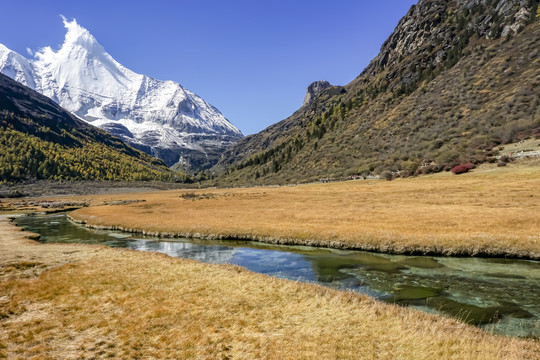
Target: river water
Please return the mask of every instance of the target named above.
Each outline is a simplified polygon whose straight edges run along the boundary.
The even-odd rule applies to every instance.
[[[316,283],[334,288],[362,293],[386,302],[409,306],[428,312],[451,316],[494,333],[520,337],[540,338],[540,262],[534,261],[493,258],[410,256],[295,246],[270,245],[258,242],[225,240],[163,239],[116,231],[87,229],[68,220],[65,213],[46,215],[38,215],[16,218],[16,223],[27,230],[41,234],[41,243],[75,243],[100,244],[137,250],[161,252],[174,257],[188,258],[210,263],[224,263],[240,265],[252,271],[297,281]]]

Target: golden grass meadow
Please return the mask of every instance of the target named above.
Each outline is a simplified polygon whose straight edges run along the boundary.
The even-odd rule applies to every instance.
[[[253,239],[268,242],[395,252],[413,252],[452,255],[490,255],[540,259],[540,166],[515,166],[504,168],[488,166],[475,172],[456,176],[449,173],[391,181],[354,181],[296,186],[223,189],[177,190],[148,193],[94,196],[91,204],[97,205],[116,200],[145,200],[127,205],[90,206],[71,212],[72,218],[88,225],[144,232],[166,236],[180,235],[190,237]]]
[[[255,274],[237,266],[206,264],[159,254],[87,245],[41,244],[27,238],[33,234],[21,231],[4,216],[0,221],[0,358],[19,359],[119,358],[232,359],[540,359],[540,345],[536,339],[519,339],[494,335],[452,319],[380,302],[359,294]],[[43,198],[39,200],[86,201],[91,205],[70,213],[73,217],[93,225],[167,234],[184,234],[203,237],[243,237],[269,241],[396,251],[421,251],[448,254],[492,254],[539,258],[540,213],[539,209],[540,167],[513,165],[504,168],[484,167],[469,174],[454,176],[443,174],[393,181],[356,181],[288,187],[182,190],[105,195]],[[26,199],[2,204],[8,214],[33,210]],[[141,200],[130,203],[120,200]]]
[[[3,218],[0,223],[0,357],[12,359],[43,359],[108,358],[143,359],[165,358],[172,359],[439,359],[538,359],[540,352],[539,342],[492,335],[454,320],[379,302],[362,295],[255,274],[237,266],[204,264],[193,261],[168,257],[164,255],[84,245],[41,245],[25,238],[26,234]]]

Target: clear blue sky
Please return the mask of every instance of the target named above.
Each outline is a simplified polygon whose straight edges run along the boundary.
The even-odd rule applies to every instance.
[[[325,0],[212,0],[145,1],[95,0],[90,1],[58,0],[32,0],[16,1],[0,0],[2,19],[0,23],[0,42],[27,57],[27,47],[34,51],[47,45],[55,49],[63,42],[65,31],[59,14],[64,14],[68,19],[75,18],[84,27],[88,29],[115,59],[133,71],[164,80],[174,80],[196,93],[215,106],[246,135],[256,132],[291,115],[302,103],[306,88],[312,81],[326,80],[336,85],[345,85],[355,78],[378,52],[383,42],[392,32],[399,20],[417,0],[388,0],[372,1],[350,0],[331,1]]]

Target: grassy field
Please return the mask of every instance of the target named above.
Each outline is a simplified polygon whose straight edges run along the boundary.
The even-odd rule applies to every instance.
[[[166,235],[178,235],[198,237],[254,239],[269,242],[397,252],[420,252],[450,255],[489,255],[540,258],[540,167],[536,159],[502,167],[487,165],[468,174],[456,175],[449,173],[390,181],[354,181],[286,187],[268,187],[229,189],[180,190],[145,193],[95,196],[86,198],[93,206],[76,210],[71,216],[90,225],[124,229]],[[99,205],[123,199],[144,200],[126,205]]]
[[[513,359],[540,359],[540,343],[530,340],[521,340],[492,335],[454,320],[378,302],[361,295],[254,274],[236,266],[212,265],[155,254],[83,245],[41,245],[25,238],[26,234],[2,217],[0,221],[0,357],[16,359],[103,358],[286,359]]]

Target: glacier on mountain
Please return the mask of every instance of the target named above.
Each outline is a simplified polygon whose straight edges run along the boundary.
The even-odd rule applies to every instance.
[[[175,165],[194,170],[207,168],[218,161],[221,151],[244,136],[217,109],[195,94],[173,81],[163,81],[130,71],[111,57],[88,30],[79,25],[75,19],[69,21],[63,17],[63,21],[67,31],[63,45],[56,51],[49,47],[39,50],[30,60],[0,44],[0,72],[52,99],[64,108],[86,121],[115,135],[134,146],[164,160],[170,166]]]

